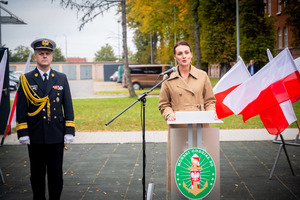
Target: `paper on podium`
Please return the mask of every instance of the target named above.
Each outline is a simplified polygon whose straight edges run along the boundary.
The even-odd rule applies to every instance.
[[[223,121],[219,119],[217,120],[215,120],[215,111],[176,111],[175,114],[176,120],[172,121],[167,121],[168,124],[192,124],[217,123],[223,123]]]

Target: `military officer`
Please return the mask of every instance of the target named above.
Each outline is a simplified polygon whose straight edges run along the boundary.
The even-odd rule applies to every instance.
[[[33,199],[45,200],[45,177],[47,173],[49,199],[60,199],[63,186],[63,159],[64,143],[68,144],[72,142],[75,132],[74,115],[70,90],[67,78],[65,74],[56,71],[50,68],[53,57],[52,51],[56,46],[55,42],[49,39],[43,38],[32,42],[31,46],[34,50],[34,56],[37,66],[34,70],[20,76],[20,85],[18,90],[17,103],[17,130],[20,143],[28,145],[28,149],[30,161],[31,178],[31,183],[33,194]]]

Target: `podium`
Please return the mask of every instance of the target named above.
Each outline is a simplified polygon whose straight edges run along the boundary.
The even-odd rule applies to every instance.
[[[216,168],[216,180],[215,185],[211,192],[203,199],[220,199],[220,166],[219,143],[219,128],[209,128],[209,123],[223,123],[223,120],[215,120],[215,111],[175,111],[176,121],[168,121],[169,127],[169,137],[167,175],[167,187],[170,194],[172,200],[176,200],[187,199],[178,189],[175,181],[175,166],[178,159],[182,153],[186,150],[190,148],[197,147],[202,149],[209,153],[209,155],[213,158]]]

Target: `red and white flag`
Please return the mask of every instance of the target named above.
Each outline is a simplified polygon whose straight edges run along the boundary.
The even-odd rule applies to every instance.
[[[16,114],[15,109],[16,111],[16,106],[18,90],[17,90],[15,94],[15,96],[14,101],[9,114],[7,125],[6,129],[5,129],[6,131],[3,136],[1,141],[1,145],[3,145],[5,139],[10,130],[11,124],[12,122],[16,120]],[[26,63],[25,68],[23,72],[24,74],[28,72],[29,70],[29,66],[31,58],[32,52],[30,52],[29,56]]]
[[[213,89],[214,94],[216,99],[216,112],[219,119],[221,119],[231,115],[234,114],[227,106],[223,104],[223,101],[226,96],[237,87],[245,81],[251,77],[251,76],[248,70],[241,57],[239,57],[239,59],[237,63],[220,79]]]
[[[294,60],[297,70],[300,72],[300,57],[298,57],[298,58]],[[269,49],[267,49],[267,54],[270,62],[273,58],[273,57]],[[296,96],[296,97],[291,98],[291,103],[293,103],[299,100],[300,98],[300,96]]]
[[[283,132],[289,125],[297,120],[290,100],[284,102],[274,106],[271,108],[266,110],[261,113],[260,114],[260,118],[268,132],[273,135],[277,135]]]
[[[17,90],[15,96],[14,100],[13,105],[10,112],[9,117],[8,125],[10,126],[10,125],[12,121],[15,121],[16,117],[16,111],[15,113],[16,105],[18,91]],[[29,56],[26,63],[23,73],[24,74],[28,72],[29,71],[30,59],[31,61],[32,52],[30,52]],[[13,116],[12,118],[10,117]]]
[[[265,111],[277,105],[286,101],[294,98],[300,95],[300,75],[298,70],[296,66],[288,49],[285,49],[273,59],[264,67],[253,76],[244,82],[238,87],[225,97],[223,103],[229,108],[237,115],[242,114],[244,121]]]
[[[273,135],[277,135],[281,133],[292,123],[297,120],[293,109],[292,102],[289,100],[277,105],[276,105],[271,108],[266,110],[261,113],[260,114],[260,118],[268,132]],[[273,58],[273,57],[269,49],[267,49],[267,54],[270,62]]]

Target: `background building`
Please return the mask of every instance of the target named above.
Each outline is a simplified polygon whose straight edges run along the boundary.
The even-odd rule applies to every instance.
[[[109,81],[109,77],[116,71],[118,70],[118,66],[124,64],[121,62],[110,62],[106,61],[108,62],[52,62],[51,64],[51,68],[57,71],[62,72],[66,74],[69,80],[86,80],[91,79],[89,80],[104,81]],[[9,71],[13,72],[16,71],[23,71],[25,67],[25,63],[23,62],[10,62],[9,65]],[[30,64],[29,71],[30,71],[36,68],[36,63],[34,62]]]
[[[265,5],[266,4],[265,8],[265,12],[276,19],[275,24],[277,32],[276,33],[277,44],[276,45],[276,53],[278,53],[285,48],[289,48],[290,51],[294,59],[300,57],[300,48],[294,47],[293,44],[293,40],[294,36],[293,34],[292,27],[288,26],[286,22],[286,21],[289,16],[285,14],[283,14],[284,4],[281,4],[281,0],[264,0]]]

